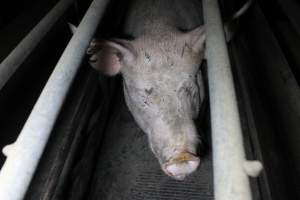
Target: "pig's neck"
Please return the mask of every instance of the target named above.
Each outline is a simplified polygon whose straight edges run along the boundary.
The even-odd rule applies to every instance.
[[[154,39],[154,38],[161,39],[165,37],[163,36],[167,36],[171,34],[175,33],[179,31],[177,27],[170,21],[166,18],[156,18],[158,19],[146,20],[144,26],[143,26],[134,32],[134,35],[138,37],[139,36],[150,37]]]
[[[201,20],[200,19],[199,10],[201,10],[201,6],[195,6],[196,1],[192,0],[132,0],[132,4],[129,10],[125,25],[125,33],[134,37],[144,36],[159,37],[167,34],[171,32],[178,31],[178,29],[190,29],[195,27],[199,25]],[[182,6],[186,7],[186,9],[182,9]]]
[[[129,30],[127,30],[127,32],[135,37],[144,36],[148,35],[151,36],[161,35],[165,33],[177,30],[176,24],[173,19],[172,16],[166,16],[159,12],[154,10],[156,8],[151,8],[153,9],[150,9],[142,15],[136,15],[136,19],[134,21],[130,21],[129,23]]]

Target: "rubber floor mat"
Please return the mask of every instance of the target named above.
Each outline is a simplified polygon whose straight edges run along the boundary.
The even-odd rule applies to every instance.
[[[183,181],[176,181],[165,175],[160,168],[157,160],[151,151],[148,144],[146,135],[142,131],[137,125],[125,104],[123,97],[120,97],[120,102],[118,102],[113,111],[113,116],[110,121],[103,140],[92,182],[89,194],[87,199],[92,200],[172,200],[213,200],[212,162],[210,154],[204,156],[201,161],[201,167],[192,175],[188,177]]]

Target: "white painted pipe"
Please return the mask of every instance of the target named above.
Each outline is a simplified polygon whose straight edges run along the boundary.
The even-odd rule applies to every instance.
[[[223,25],[221,19],[219,7],[217,0],[203,0],[203,7],[204,19],[206,30],[206,55],[208,66],[208,79],[210,100],[211,116],[212,137],[213,155],[214,187],[214,195],[216,200],[251,200],[252,198],[248,175],[257,176],[263,167],[259,161],[246,161],[239,113],[236,96],[229,58],[224,35]]]
[[[87,48],[90,42],[107,5],[108,0],[94,0],[88,10],[79,26],[62,55],[49,79],[40,96],[15,143],[4,149],[7,159],[2,168],[0,174],[0,200],[22,200],[24,197],[39,161],[63,103],[69,89],[84,56]]]
[[[65,12],[69,8],[71,4],[75,0],[60,0],[47,14],[25,37],[12,51],[2,62],[0,65],[0,91],[6,83],[18,68],[30,54],[39,43],[49,31],[57,21]]]

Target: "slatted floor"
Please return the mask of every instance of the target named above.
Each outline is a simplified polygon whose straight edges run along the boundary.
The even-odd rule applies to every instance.
[[[146,135],[138,128],[125,104],[123,97],[120,94],[120,100],[115,107],[113,116],[110,121],[105,135],[98,159],[96,170],[94,174],[88,199],[94,200],[98,199],[107,200],[120,200],[118,199],[143,200],[209,200],[213,199],[212,168],[211,154],[209,153],[203,157],[201,166],[198,171],[189,177],[184,181],[177,181],[170,178],[162,172],[158,163],[151,151],[148,145]]]

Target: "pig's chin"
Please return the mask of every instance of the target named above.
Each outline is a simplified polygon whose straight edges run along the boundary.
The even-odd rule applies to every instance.
[[[192,173],[197,169],[200,164],[200,160],[198,157],[191,153],[187,152],[183,152],[173,157],[168,161],[166,163],[162,164],[162,168],[165,173],[171,177],[177,180],[184,180],[186,176],[190,175]]]

